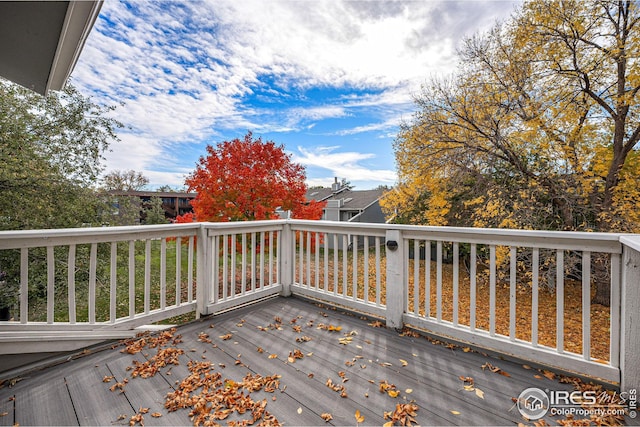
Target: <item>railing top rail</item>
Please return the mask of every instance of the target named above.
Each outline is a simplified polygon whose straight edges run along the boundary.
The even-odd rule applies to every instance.
[[[103,227],[72,228],[39,230],[0,231],[0,249],[14,249],[34,247],[65,245],[72,243],[79,244],[95,243],[154,238],[167,237],[178,237],[194,235],[202,227],[198,222],[189,224],[173,224]]]
[[[385,236],[386,230],[390,229],[390,227],[383,224],[350,222],[297,220],[289,220],[293,230],[327,232],[337,232],[345,234],[349,233],[356,234],[365,234],[371,236]]]
[[[400,230],[406,238],[485,244],[506,245],[555,249],[580,250],[588,250],[596,252],[621,253],[621,237],[627,235],[619,233],[557,231],[523,230],[488,228],[474,228],[388,224],[358,223],[351,223],[327,221],[289,220],[294,229],[306,229],[331,228],[345,232],[352,230],[374,230],[382,232],[386,230]]]
[[[288,221],[279,219],[277,220],[243,221],[225,222],[210,222],[202,223],[203,227],[208,230],[209,234],[225,234],[229,232],[248,232],[271,231],[281,230]]]
[[[0,249],[12,249],[25,247],[50,246],[73,243],[90,243],[194,235],[201,227],[215,234],[224,231],[263,231],[280,229],[287,223],[295,230],[313,230],[323,232],[359,233],[373,235],[384,235],[385,230],[400,230],[406,238],[486,244],[490,244],[576,250],[576,249],[616,253],[621,253],[622,242],[631,246],[640,248],[640,238],[634,235],[614,233],[524,230],[403,225],[393,224],[361,223],[289,219],[237,222],[205,222],[199,223],[109,227],[78,228],[43,230],[0,231]]]
[[[639,252],[640,252],[640,236],[636,235],[624,235],[620,237],[620,240],[624,245],[629,247]]]

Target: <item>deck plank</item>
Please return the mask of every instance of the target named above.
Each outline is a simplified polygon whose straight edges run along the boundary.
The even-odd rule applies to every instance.
[[[130,417],[135,414],[138,408],[133,408],[124,394],[119,391],[110,391],[109,386],[103,381],[103,377],[114,375],[104,363],[84,370],[72,373],[66,377],[68,389],[74,405],[79,425],[127,425]],[[117,357],[118,353],[113,356]]]
[[[72,401],[63,377],[57,379],[36,385],[35,387],[24,388],[16,393],[15,398],[15,423],[23,426],[36,425],[77,425],[78,422]],[[51,394],[56,396],[55,400],[48,398]]]
[[[5,393],[0,399],[0,426],[11,426],[15,425],[14,418],[14,407],[13,394]]]

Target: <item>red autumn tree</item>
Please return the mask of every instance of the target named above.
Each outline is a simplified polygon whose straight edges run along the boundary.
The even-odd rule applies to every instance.
[[[195,170],[185,181],[190,191],[197,192],[197,197],[191,202],[197,221],[209,221],[220,222],[273,219],[278,218],[276,211],[278,207],[285,211],[291,211],[293,218],[320,219],[325,202],[306,201],[305,195],[307,190],[304,166],[291,162],[291,156],[286,154],[282,145],[278,146],[272,141],[263,142],[261,138],[254,139],[252,133],[248,132],[243,139],[236,139],[219,143],[214,147],[206,146],[207,156],[200,158]],[[188,218],[178,218],[178,222],[190,222]]]

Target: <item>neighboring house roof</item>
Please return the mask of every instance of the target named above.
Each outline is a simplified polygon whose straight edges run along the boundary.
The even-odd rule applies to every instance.
[[[341,210],[361,210],[365,209],[378,200],[379,200],[382,195],[384,190],[380,189],[368,190],[353,190],[346,188],[342,188],[334,192],[331,188],[314,188],[307,191],[306,197],[309,201],[314,200],[318,201],[333,200],[341,200]]]
[[[315,200],[316,201],[323,201],[329,198],[333,195],[333,190],[330,188],[312,188],[314,189],[308,189],[306,196],[307,201]]]
[[[96,1],[0,1],[0,76],[6,78],[45,96],[49,90],[61,90],[70,76],[102,6],[102,0]]]
[[[136,197],[150,197],[173,198],[181,198],[194,199],[197,195],[197,193],[177,192],[169,192],[147,191],[136,191],[114,190],[110,190],[106,193],[113,195],[138,196]]]

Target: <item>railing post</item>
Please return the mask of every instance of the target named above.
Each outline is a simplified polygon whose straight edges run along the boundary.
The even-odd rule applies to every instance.
[[[388,328],[401,329],[403,326],[403,316],[406,296],[405,281],[405,275],[404,244],[400,230],[387,230],[386,235],[386,312],[386,325]]]
[[[281,296],[286,297],[291,296],[291,284],[292,286],[294,276],[293,271],[293,264],[295,237],[295,233],[292,231],[290,222],[287,220],[283,227],[281,234],[281,240],[279,248],[278,264],[278,268],[280,272],[280,278],[282,287]]]
[[[197,258],[196,275],[196,300],[197,304],[196,315],[198,319],[201,314],[205,315],[209,314],[207,310],[207,304],[210,299],[211,287],[212,287],[211,278],[212,259],[211,255],[210,240],[207,234],[207,229],[204,223],[199,226],[197,233],[197,247],[196,254]]]
[[[640,238],[636,236],[624,236],[620,239],[623,244],[623,255],[621,301],[621,315],[620,348],[621,392],[628,392],[632,390],[640,391],[640,364],[637,360],[640,356]]]

